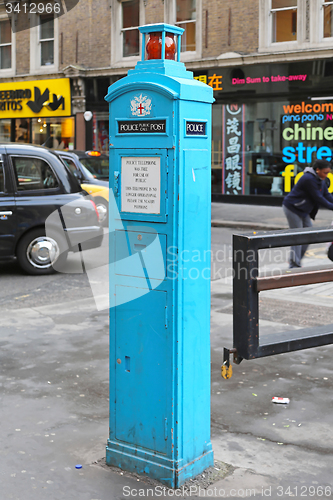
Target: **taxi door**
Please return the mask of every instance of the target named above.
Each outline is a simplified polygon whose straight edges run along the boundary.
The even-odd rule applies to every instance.
[[[13,193],[11,175],[5,160],[4,150],[0,147],[0,259],[4,259],[13,256],[14,252],[14,247],[17,228],[16,225],[16,219],[15,214],[16,210],[15,203],[15,199]]]

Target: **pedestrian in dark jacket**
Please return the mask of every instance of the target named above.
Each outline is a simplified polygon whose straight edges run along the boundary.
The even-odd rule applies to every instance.
[[[331,170],[331,163],[325,160],[316,160],[312,167],[305,168],[303,176],[299,180],[288,195],[283,199],[283,209],[288,221],[289,227],[293,228],[312,227],[312,218],[314,220],[319,207],[324,207],[333,210],[333,197],[329,192],[325,180],[328,174]],[[301,260],[305,253],[308,245],[301,245],[297,246],[292,246],[289,259],[289,268],[301,267]]]

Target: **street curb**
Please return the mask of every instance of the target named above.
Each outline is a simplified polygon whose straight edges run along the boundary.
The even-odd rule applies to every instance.
[[[285,230],[289,228],[285,226],[284,227],[276,225],[272,225],[263,223],[250,222],[234,221],[229,221],[211,220],[211,227],[225,227],[241,229],[246,229],[250,231],[253,230],[261,230],[266,231],[270,230],[274,231],[279,230]]]

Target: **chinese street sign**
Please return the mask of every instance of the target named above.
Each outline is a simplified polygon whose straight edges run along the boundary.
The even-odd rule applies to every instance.
[[[245,137],[244,130],[244,105],[233,104],[223,105],[223,111],[222,122],[223,126],[222,137],[222,194],[244,194],[245,190],[244,173],[244,141]]]

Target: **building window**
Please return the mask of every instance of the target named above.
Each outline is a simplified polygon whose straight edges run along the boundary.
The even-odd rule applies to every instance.
[[[176,25],[177,25],[185,30],[181,38],[181,52],[192,51],[196,51],[196,0],[176,0]]]
[[[181,60],[185,62],[201,58],[202,46],[202,0],[164,0],[164,12],[165,22],[172,25],[176,24],[176,25],[185,30],[181,37]]]
[[[145,0],[110,0],[112,5],[111,28],[111,66],[127,67],[129,63],[134,65],[139,58],[141,53],[141,36],[139,32],[138,27],[145,24]]]
[[[140,9],[139,0],[130,0],[128,1],[123,1],[121,5],[122,7],[122,30],[121,28],[122,37],[123,57],[138,56],[140,52],[139,35],[138,27],[140,23],[139,21],[140,13]]]
[[[10,20],[0,21],[0,69],[7,69],[11,68],[12,54],[12,44],[11,27]]]
[[[39,35],[40,51],[40,65],[43,66],[54,65],[54,19],[53,15],[44,15],[40,17]]]
[[[272,22],[272,42],[285,42],[297,40],[297,0],[272,0],[271,6]]]
[[[323,32],[324,38],[333,37],[333,1],[325,0],[323,2]]]

